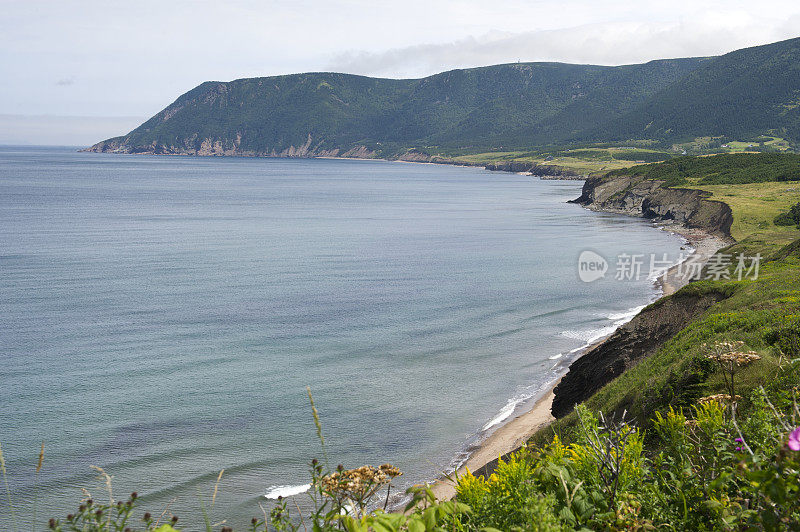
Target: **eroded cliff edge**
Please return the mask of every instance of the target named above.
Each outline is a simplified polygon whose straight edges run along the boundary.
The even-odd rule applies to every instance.
[[[613,175],[591,175],[584,184],[581,196],[572,201],[593,210],[611,212],[642,217],[659,221],[674,221],[688,228],[699,229],[715,235],[730,238],[730,230],[733,219],[730,207],[724,203],[708,199],[710,193],[698,190],[666,187],[664,181],[649,179],[639,176]]]
[[[642,360],[655,353],[661,345],[716,303],[724,298],[724,294],[706,293],[684,289],[646,308],[602,343],[589,351],[573,363],[554,391],[555,395],[551,411],[556,418],[563,417],[572,411],[576,405],[586,400],[608,383]],[[639,176],[610,175],[597,175],[586,180],[580,197],[572,201],[593,210],[618,213],[648,218],[657,221],[670,221],[730,240],[730,230],[733,219],[730,207],[724,203],[709,200],[707,193],[697,190],[665,187],[663,181],[647,179]]]
[[[700,294],[681,291],[646,308],[629,322],[619,328],[606,340],[571,364],[567,373],[555,388],[551,411],[554,417],[559,418],[569,414],[576,405],[586,400],[605,385],[642,360],[655,353],[659,347],[714,304],[724,299],[724,295],[719,293]]]

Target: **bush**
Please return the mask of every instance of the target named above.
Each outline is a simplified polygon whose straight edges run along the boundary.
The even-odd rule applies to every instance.
[[[798,204],[793,205],[788,212],[779,214],[774,220],[775,225],[782,226],[787,226],[796,225],[800,228],[800,203],[796,203]]]

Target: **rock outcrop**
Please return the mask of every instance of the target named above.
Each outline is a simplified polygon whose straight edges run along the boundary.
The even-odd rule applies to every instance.
[[[618,213],[643,217],[660,221],[674,221],[687,227],[701,229],[710,233],[730,238],[730,230],[733,219],[730,207],[724,203],[707,199],[710,194],[699,190],[663,187],[664,181],[648,179],[639,176],[609,175],[590,176],[585,183],[580,197],[573,201],[593,210]]]
[[[491,163],[485,166],[486,170],[498,171],[503,171],[519,173],[530,173],[531,175],[543,177],[563,179],[575,179],[577,180],[586,179],[586,175],[581,174],[569,169],[553,165],[541,165],[529,162],[512,161],[508,162]]]
[[[297,146],[293,145],[280,150],[272,149],[266,146],[263,150],[255,151],[241,148],[241,135],[232,141],[219,139],[206,138],[199,141],[196,136],[184,139],[182,143],[166,145],[154,142],[148,145],[135,145],[126,137],[117,137],[100,142],[81,151],[103,153],[204,156],[274,157],[289,158],[339,157],[348,158],[377,158],[377,153],[362,145],[357,145],[345,150],[337,149],[323,149],[320,142],[314,142],[310,133],[305,142]]]

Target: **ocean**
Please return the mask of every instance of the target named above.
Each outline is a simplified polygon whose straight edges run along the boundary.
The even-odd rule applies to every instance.
[[[35,503],[41,524],[75,510],[85,487],[100,501],[107,496],[91,465],[106,469],[120,498],[137,489],[141,508],[158,514],[169,504],[184,526],[198,526],[200,498],[208,503],[219,471],[225,469],[211,518],[240,526],[275,503],[266,496],[300,491],[308,481],[308,461],[323,457],[306,391],[309,386],[319,411],[329,460],[349,467],[390,462],[402,469],[401,487],[429,480],[458,464],[467,449],[535,398],[564,368],[579,347],[610,332],[659,294],[645,271],[638,280],[615,281],[613,258],[623,253],[677,257],[684,241],[644,220],[590,211],[565,202],[580,195],[580,181],[553,181],[474,168],[379,161],[168,157],[77,153],[74,148],[0,147],[0,437],[14,507],[21,524]],[[578,279],[578,256],[588,249],[609,259],[606,277],[589,284]],[[9,529],[11,517],[4,492],[0,496],[0,528]],[[43,469],[34,474],[41,442],[46,442]]]

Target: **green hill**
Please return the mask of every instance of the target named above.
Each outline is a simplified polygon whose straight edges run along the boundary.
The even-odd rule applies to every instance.
[[[204,155],[341,156],[397,157],[412,148],[423,153],[459,153],[592,143],[647,140],[665,145],[702,136],[725,136],[736,140],[771,133],[796,142],[800,137],[800,38],[738,51],[718,57],[663,60],[616,67],[554,63],[520,63],[450,71],[420,79],[394,80],[334,73],[314,73],[202,83],[130,133],[94,145],[90,151],[169,153]]]
[[[749,138],[771,130],[796,141],[800,138],[800,38],[735,51],[705,62],[682,79],[665,88],[639,105],[619,120],[610,122],[604,130],[596,130],[586,137],[601,136],[607,131],[614,132],[618,138],[656,138],[685,139],[703,136],[726,136],[732,138]]]

